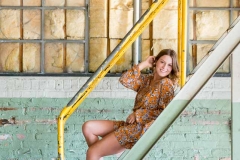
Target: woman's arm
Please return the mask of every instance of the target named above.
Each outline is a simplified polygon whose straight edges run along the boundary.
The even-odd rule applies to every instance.
[[[138,64],[139,69],[140,71],[146,68],[154,67],[153,66],[153,65],[155,61],[155,57],[153,56],[149,56],[147,59]]]
[[[152,67],[153,65],[155,56],[149,56],[146,60],[142,62],[137,65],[135,65],[130,69],[122,74],[122,75],[119,80],[121,84],[127,88],[131,89],[137,92],[138,90],[144,82],[145,77],[141,75],[141,70],[145,69],[143,68]]]

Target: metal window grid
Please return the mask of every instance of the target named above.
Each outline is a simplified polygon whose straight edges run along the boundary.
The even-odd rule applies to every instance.
[[[229,17],[229,25],[234,21],[233,16],[233,12],[235,11],[239,11],[240,13],[240,7],[234,7],[233,4],[233,0],[229,0],[229,2],[230,6],[228,7],[190,7],[190,1],[187,2],[189,2],[188,5],[189,11],[198,11],[215,10],[228,11],[230,12]],[[190,59],[189,46],[193,44],[214,44],[218,41],[216,40],[190,40],[189,37],[189,33],[190,23],[188,22],[188,32],[187,38],[188,36],[187,51],[187,65],[187,75],[190,74],[189,59]],[[230,77],[231,75],[231,61],[230,59],[229,72],[227,73],[223,73],[219,72],[215,73],[214,77]],[[188,12],[188,19],[190,18],[189,15],[190,15]]]
[[[88,72],[88,64],[89,54],[88,56],[89,48],[89,0],[85,0],[85,6],[66,6],[66,0],[65,2],[65,6],[45,6],[45,0],[41,0],[41,6],[0,6],[0,10],[5,9],[17,9],[22,11],[23,10],[40,10],[41,12],[41,39],[0,39],[0,43],[18,43],[21,45],[24,43],[38,43],[41,45],[40,54],[40,72],[38,73],[12,72],[0,72],[0,76],[88,76],[92,74]],[[85,18],[85,24],[84,39],[80,40],[55,39],[44,39],[44,34],[45,10],[56,10],[54,9],[72,10],[84,10]],[[67,43],[71,43],[84,44],[84,72],[78,73],[45,73],[44,71],[45,59],[44,60],[45,52],[45,43],[61,43],[65,46]],[[22,14],[20,18],[22,24]],[[23,1],[21,0],[21,5]]]
[[[40,66],[41,70],[40,73],[34,73],[12,72],[0,72],[0,76],[91,76],[92,74],[93,73],[89,73],[88,69],[89,61],[88,62],[89,57],[88,53],[89,49],[89,0],[85,0],[85,7],[62,6],[45,6],[44,4],[44,0],[41,0],[42,4],[41,7],[31,6],[0,6],[0,10],[3,9],[21,9],[19,10],[29,9],[27,10],[36,9],[41,10],[41,40],[18,40],[4,39],[0,39],[0,43],[21,43],[19,44],[28,43],[40,43],[41,45],[41,59],[40,57],[41,62]],[[44,11],[47,10],[54,10],[53,9],[75,10],[74,9],[80,10],[84,10],[85,12],[85,39],[83,40],[62,40],[54,39],[44,40],[44,24],[45,18]],[[44,73],[44,47],[45,43],[49,43],[50,42],[55,43],[59,42],[64,44],[69,43],[73,43],[84,44],[84,56],[85,58],[84,63],[85,71],[82,73]],[[233,20],[233,12],[236,11],[240,11],[240,7],[233,7],[233,0],[229,0],[230,2],[230,7],[190,7],[189,3],[188,6],[189,10],[193,11],[214,10],[225,10],[230,12],[229,17],[230,21],[229,24],[231,24]],[[217,40],[190,40],[189,37],[189,21],[188,24],[188,38],[187,49],[188,57],[187,57],[189,60],[189,45],[196,44],[215,44]],[[216,73],[215,76],[220,77],[227,77],[231,76],[230,71],[231,73],[231,68],[229,68],[229,73]],[[120,76],[120,73],[108,73],[107,76]],[[190,73],[189,68],[189,64],[188,62],[187,73],[188,74]]]

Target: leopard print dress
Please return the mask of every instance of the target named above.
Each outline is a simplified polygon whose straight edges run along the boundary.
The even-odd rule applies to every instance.
[[[130,150],[133,146],[135,144],[151,125],[154,121],[165,108],[169,102],[173,99],[174,95],[173,82],[168,78],[164,78],[153,83],[150,82],[153,80],[153,75],[142,75],[137,65],[134,65],[133,68],[127,71],[121,76],[119,80],[124,86],[137,92],[134,106],[133,111],[136,117],[136,121],[132,124],[130,124],[124,121],[114,121],[114,132],[115,136],[121,145]]]

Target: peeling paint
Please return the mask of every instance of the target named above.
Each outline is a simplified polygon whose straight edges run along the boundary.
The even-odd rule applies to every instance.
[[[56,124],[57,123],[57,119],[53,120],[36,120],[36,122],[46,124]]]
[[[21,154],[28,154],[32,151],[30,149],[26,151]]]
[[[194,158],[194,160],[199,160],[199,155],[195,155]]]
[[[208,125],[218,125],[221,123],[218,121],[199,121],[191,120],[192,124],[197,125],[195,124]],[[225,123],[224,122],[224,124],[225,124]]]
[[[200,115],[228,115],[232,113],[229,111],[223,111],[219,110],[217,111],[205,111],[207,112],[201,111],[183,111],[181,114],[181,115],[186,116],[193,116],[197,114]]]
[[[25,135],[21,134],[18,134],[16,135],[18,139],[23,140],[21,139],[25,139]]]
[[[7,134],[3,135],[0,135],[0,141],[7,140],[9,138],[11,138],[11,135]]]
[[[31,120],[17,120],[19,121],[15,121],[15,124],[21,125],[26,124],[28,124],[32,122]]]
[[[11,124],[15,124],[15,117],[11,117],[13,118],[8,119],[10,120],[6,119],[0,119],[0,126],[8,125]]]
[[[1,106],[0,111],[6,111],[13,110],[17,110],[17,108],[12,108],[2,107]]]

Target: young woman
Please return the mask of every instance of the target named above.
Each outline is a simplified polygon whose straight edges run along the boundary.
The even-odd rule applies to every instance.
[[[173,99],[174,95],[174,86],[178,84],[178,74],[179,70],[177,60],[177,56],[174,50],[168,49],[164,49],[156,56],[150,56],[144,61],[137,65],[134,65],[133,68],[124,73],[120,78],[120,81],[124,86],[137,92],[134,105],[133,112],[127,117],[126,121],[97,120],[88,121],[82,126],[82,130],[89,148],[88,149],[86,157],[87,160],[98,160],[102,157],[109,155],[116,154],[123,151],[127,148],[127,149],[131,149],[133,146],[135,144],[151,125],[154,121],[165,108],[169,102]],[[151,67],[155,67],[154,68],[153,74],[141,74],[141,70]],[[99,136],[103,138],[99,140]]]

